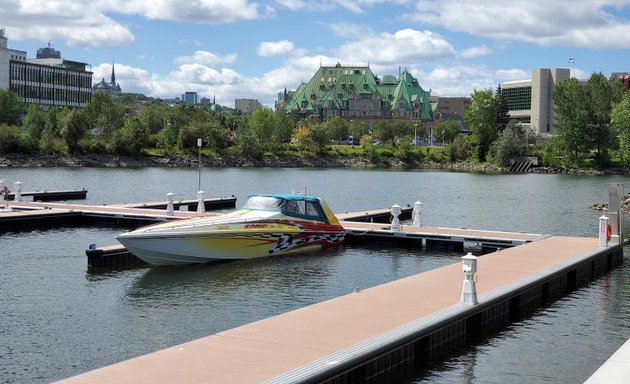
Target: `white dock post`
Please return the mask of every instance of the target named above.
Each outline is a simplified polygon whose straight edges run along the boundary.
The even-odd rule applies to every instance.
[[[417,200],[414,204],[413,209],[413,224],[411,224],[415,227],[420,227],[422,226],[421,222],[422,202],[418,201]]]
[[[175,194],[171,192],[167,193],[167,200],[168,200],[167,204],[166,215],[169,216],[174,216],[174,207],[173,202]]]
[[[21,202],[22,200],[21,192],[22,186],[22,182],[20,181],[16,181],[15,184],[15,196],[14,200],[17,202]]]
[[[5,193],[9,194],[8,193],[8,189],[7,188],[5,179],[0,179],[0,201],[4,201],[5,199]],[[8,200],[8,197],[7,198]]]
[[[599,219],[599,247],[604,248],[608,246],[608,242],[610,239],[612,230],[609,224],[609,218],[603,214]]]
[[[197,212],[198,213],[205,213],[205,206],[204,202],[205,192],[201,190],[199,190],[197,194],[198,203]]]
[[[462,267],[464,275],[463,286],[461,298],[460,302],[464,304],[476,305],[478,303],[476,287],[477,258],[470,252],[465,256],[461,257],[462,261]]]
[[[391,208],[392,220],[391,227],[391,231],[396,232],[400,231],[400,223],[399,216],[401,213],[401,206],[397,204],[394,204]]]

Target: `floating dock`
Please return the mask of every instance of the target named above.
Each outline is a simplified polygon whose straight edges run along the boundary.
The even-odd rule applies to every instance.
[[[53,201],[69,200],[86,199],[87,195],[87,189],[82,189],[80,190],[61,190],[39,191],[28,191],[20,193],[21,197],[32,197],[32,201],[40,201],[44,202]],[[6,196],[10,200],[15,200],[16,194],[14,193],[10,193]]]
[[[552,236],[478,257],[477,278],[478,305],[460,303],[462,288],[462,266],[458,263],[350,294],[136,358],[67,379],[61,383],[100,383],[123,382],[146,383],[341,383],[364,382],[378,378],[397,369],[439,358],[454,349],[497,331],[511,322],[562,296],[623,262],[623,249],[621,244],[601,247],[597,238]]]
[[[166,211],[167,202],[143,203],[120,205],[90,205],[55,203],[25,202],[5,201],[12,211],[0,213],[0,233],[12,231],[30,230],[55,225],[90,225],[101,224],[137,227],[162,221],[195,216],[199,201],[195,200],[181,200],[173,202],[174,210],[173,215],[168,215]],[[230,209],[235,207],[236,197],[209,198],[203,199],[205,210]]]

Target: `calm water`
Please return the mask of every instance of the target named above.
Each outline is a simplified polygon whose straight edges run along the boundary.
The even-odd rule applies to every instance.
[[[114,244],[114,236],[121,228],[81,228],[62,228],[0,235],[0,382],[17,383],[49,382],[351,292],[459,261],[460,254],[419,252],[411,249],[383,249],[348,246],[328,253],[271,258],[206,266],[91,271],[87,269],[84,249],[93,242],[100,246]],[[239,206],[250,193],[306,191],[324,197],[335,211],[355,211],[423,201],[423,223],[429,225],[586,236],[596,236],[598,212],[590,210],[591,203],[607,200],[608,182],[622,182],[630,191],[630,178],[553,175],[493,175],[421,171],[273,169],[202,169],[202,187],[209,196],[236,195]],[[396,379],[404,383],[447,382],[497,383],[528,382],[572,383],[585,381],[630,335],[630,271],[624,266],[547,307],[480,344],[471,346],[441,363]],[[0,178],[23,181],[25,190],[88,188],[88,203],[99,204],[164,200],[167,192],[175,192],[179,198],[194,198],[197,187],[197,169],[1,169]]]

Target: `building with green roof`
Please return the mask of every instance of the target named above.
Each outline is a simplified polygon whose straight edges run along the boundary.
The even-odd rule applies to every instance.
[[[402,119],[412,121],[432,122],[432,111],[429,99],[430,93],[423,90],[416,79],[406,70],[401,73],[398,78],[392,75],[386,75],[381,78],[377,77],[368,66],[343,66],[338,62],[335,66],[321,66],[308,83],[303,83],[294,91],[285,91],[279,95],[276,107],[283,107],[290,113],[299,117],[316,117],[322,119],[338,116],[343,118],[363,120],[370,124],[379,119]]]

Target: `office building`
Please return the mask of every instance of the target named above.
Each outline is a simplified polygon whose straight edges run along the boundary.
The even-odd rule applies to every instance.
[[[554,125],[555,115],[552,94],[556,84],[570,77],[570,69],[566,68],[555,68],[551,69],[543,68],[532,70],[532,79],[513,81],[501,83],[502,92],[506,99],[509,107],[509,112],[511,120],[515,121],[543,136],[555,133]]]
[[[92,90],[91,84],[92,72],[86,70],[87,64],[60,58],[60,53],[49,46],[38,51],[40,58],[28,59],[25,51],[20,51],[8,48],[8,41],[4,29],[0,29],[0,88],[7,89],[18,94],[25,104],[35,104],[45,108],[54,106],[78,108],[82,107],[91,100]]]

